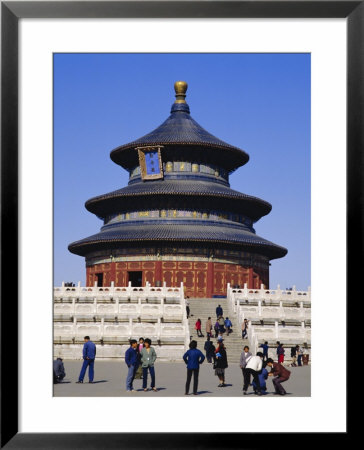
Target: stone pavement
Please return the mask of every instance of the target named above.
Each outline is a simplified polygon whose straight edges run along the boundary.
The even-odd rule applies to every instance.
[[[116,361],[95,361],[95,376],[93,385],[88,383],[87,373],[83,384],[76,384],[83,361],[64,361],[66,376],[63,383],[54,385],[54,397],[118,397],[131,396],[147,398],[162,397],[184,397],[184,391],[186,379],[186,365],[182,362],[156,362],[155,367],[157,392],[149,391],[145,393],[142,389],[142,380],[134,380],[134,388],[138,391],[133,393],[127,392],[125,386],[127,367],[124,360]],[[191,382],[190,397],[243,397],[242,392],[243,381],[241,369],[238,364],[230,364],[225,373],[225,382],[227,386],[223,388],[216,387],[219,383],[218,378],[214,373],[213,366],[205,361],[200,369],[198,396],[191,395],[193,379]],[[276,397],[280,398],[299,397],[309,397],[311,393],[311,366],[303,366],[301,367],[288,367],[291,372],[291,378],[282,385],[289,395],[284,397],[273,395],[274,389],[271,376],[267,381],[268,395],[261,397]],[[249,386],[248,395],[243,398],[261,398],[253,394],[253,389]],[[150,386],[150,376],[148,376],[148,389]]]

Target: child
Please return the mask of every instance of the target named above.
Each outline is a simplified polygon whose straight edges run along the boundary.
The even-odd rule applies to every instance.
[[[261,393],[264,395],[268,394],[267,393],[266,381],[268,377],[268,372],[264,367],[261,372],[258,376],[261,389]],[[257,386],[254,380],[253,380],[251,385],[252,385],[255,395],[257,392]]]

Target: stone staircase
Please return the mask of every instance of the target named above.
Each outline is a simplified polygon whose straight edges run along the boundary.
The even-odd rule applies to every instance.
[[[208,317],[210,317],[214,326],[216,319],[216,307],[220,304],[223,310],[223,314],[224,320],[227,316],[231,320],[233,332],[228,336],[224,332],[224,342],[227,353],[228,363],[239,363],[240,357],[244,344],[250,346],[248,339],[242,340],[241,333],[241,329],[237,322],[237,318],[236,315],[228,310],[228,306],[226,298],[188,298],[190,308],[189,327],[191,339],[198,341],[198,348],[205,354],[203,347],[206,340],[206,333],[205,328]],[[201,330],[204,337],[197,337],[197,333],[195,329],[195,323],[199,317],[201,320]],[[213,337],[212,341],[216,347],[217,340]]]

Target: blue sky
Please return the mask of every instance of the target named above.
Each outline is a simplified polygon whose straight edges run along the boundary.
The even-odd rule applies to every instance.
[[[211,134],[246,151],[250,157],[249,162],[231,175],[230,184],[232,189],[264,199],[272,204],[272,211],[255,224],[256,234],[288,249],[288,254],[283,258],[271,261],[270,286],[274,289],[279,283],[282,288],[294,286],[305,291],[310,284],[310,195],[310,118],[310,54],[205,54],[54,54],[54,285],[60,285],[62,281],[85,282],[85,259],[70,253],[67,248],[69,243],[96,233],[103,223],[85,209],[84,204],[89,198],[126,186],[128,181],[128,173],[109,159],[110,151],[116,147],[140,137],[156,128],[169,116],[171,106],[175,99],[173,86],[175,81],[183,80],[189,83],[186,100],[190,107],[192,117]]]

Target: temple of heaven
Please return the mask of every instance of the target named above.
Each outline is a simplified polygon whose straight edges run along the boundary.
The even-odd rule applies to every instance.
[[[143,286],[148,282],[153,286],[161,286],[165,281],[167,286],[179,286],[182,281],[185,287],[185,294],[191,297],[216,297],[225,295],[227,282],[234,286],[243,286],[245,282],[251,288],[269,287],[269,270],[270,260],[283,257],[288,250],[258,236],[253,227],[254,223],[271,211],[271,205],[266,201],[230,189],[229,174],[248,162],[249,156],[244,151],[217,138],[205,130],[191,117],[189,107],[185,100],[187,88],[187,82],[177,81],[175,85],[176,99],[171,108],[171,114],[158,128],[142,137],[112,150],[110,156],[113,161],[129,172],[129,181],[127,187],[89,199],[85,205],[88,211],[98,216],[104,223],[100,232],[81,240],[71,243],[68,248],[73,253],[86,258],[86,286],[109,286],[113,280],[115,286]]]

